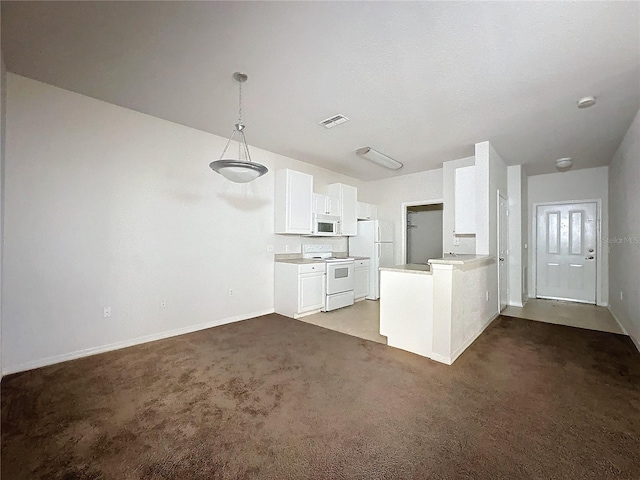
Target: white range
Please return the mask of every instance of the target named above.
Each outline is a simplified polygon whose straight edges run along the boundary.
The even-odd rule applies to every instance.
[[[354,274],[355,262],[353,258],[347,257],[334,257],[331,245],[325,244],[312,244],[303,246],[303,259],[315,259],[324,261],[326,265],[325,282],[325,294],[324,311],[329,311],[344,307],[349,306],[354,304]]]

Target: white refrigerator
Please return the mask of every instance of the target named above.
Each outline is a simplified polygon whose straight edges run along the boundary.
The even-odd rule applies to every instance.
[[[395,265],[394,260],[394,254],[393,239],[394,227],[393,222],[382,221],[378,220],[357,221],[357,235],[349,237],[349,255],[366,257],[370,257],[370,271],[369,279],[370,283],[368,299],[375,300],[379,298],[379,267],[391,267]]]

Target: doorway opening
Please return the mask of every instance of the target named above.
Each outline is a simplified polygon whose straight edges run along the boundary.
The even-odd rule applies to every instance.
[[[434,204],[407,205],[405,213],[405,263],[412,264],[427,264],[429,259],[440,258],[443,256],[443,203],[432,203]]]

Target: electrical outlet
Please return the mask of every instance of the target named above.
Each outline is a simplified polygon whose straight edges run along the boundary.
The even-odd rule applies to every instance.
[[[160,307],[162,308],[166,308],[166,301],[167,300],[163,299],[161,300],[160,301]]]
[[[267,253],[274,253],[274,246],[272,245],[268,245],[266,248]]]
[[[234,294],[233,288],[229,288],[228,293],[229,296],[233,296]]]
[[[111,307],[109,306],[105,307],[104,306],[103,314],[104,318],[107,318],[111,316]]]
[[[290,252],[290,245],[285,245],[285,252]]]
[[[460,244],[460,239],[459,237],[454,235],[453,244],[455,246],[459,246]]]

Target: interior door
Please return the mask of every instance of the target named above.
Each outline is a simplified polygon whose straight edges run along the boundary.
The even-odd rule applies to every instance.
[[[597,203],[578,203],[570,204],[538,206],[536,214],[537,245],[536,250],[536,297],[541,298],[561,299],[596,304],[597,224]]]
[[[498,202],[498,272],[499,294],[499,311],[502,311],[508,305],[508,205],[505,197],[498,195]]]

